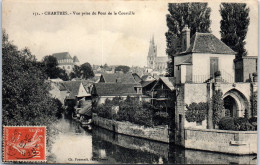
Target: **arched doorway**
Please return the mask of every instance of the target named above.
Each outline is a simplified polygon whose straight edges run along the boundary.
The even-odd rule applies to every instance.
[[[226,111],[225,116],[236,117],[243,117],[245,112],[245,109],[249,110],[249,105],[248,101],[244,95],[239,91],[235,89],[233,89],[229,91],[223,96],[224,100],[224,106]]]
[[[225,115],[226,116],[235,117],[237,116],[237,112],[238,106],[235,99],[229,95],[228,96],[224,98]]]

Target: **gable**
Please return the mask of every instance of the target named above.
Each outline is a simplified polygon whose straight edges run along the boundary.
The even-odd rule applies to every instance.
[[[79,87],[79,88],[78,92],[77,97],[80,97],[91,96],[90,92],[89,94],[88,92],[85,88],[82,83],[81,83]]]

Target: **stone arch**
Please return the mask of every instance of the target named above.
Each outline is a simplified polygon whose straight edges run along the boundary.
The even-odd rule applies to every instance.
[[[243,93],[236,89],[232,89],[228,91],[223,95],[224,105],[225,109],[229,109],[232,117],[243,117],[245,112],[245,109],[247,109],[249,114],[249,103],[247,99]]]

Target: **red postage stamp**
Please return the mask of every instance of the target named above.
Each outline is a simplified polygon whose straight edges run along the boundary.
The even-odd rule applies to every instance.
[[[3,142],[4,140],[3,153],[3,159],[5,162],[10,161],[46,161],[46,127],[42,126],[4,126],[4,137]]]

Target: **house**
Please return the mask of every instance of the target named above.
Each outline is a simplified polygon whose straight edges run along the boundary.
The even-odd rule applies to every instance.
[[[68,103],[72,103],[76,105],[78,100],[83,99],[81,98],[87,99],[85,98],[91,97],[91,85],[92,83],[87,80],[80,80],[78,81],[65,81],[61,83],[66,87],[66,88],[69,94],[65,99],[65,103],[70,104]]]
[[[80,64],[80,63],[77,57],[75,56],[72,58],[70,54],[68,53],[70,52],[62,52],[58,53],[55,53],[51,55],[56,58],[58,62],[58,67],[62,68],[63,69],[68,73],[71,73],[72,72],[75,65],[79,66]]]
[[[243,117],[247,109],[250,118],[253,116],[252,108],[250,98],[252,97],[253,93],[257,91],[257,82],[245,82],[244,73],[248,74],[256,70],[256,58],[253,59],[243,58],[242,61],[244,71],[240,73],[240,77],[243,77],[243,82],[235,82],[235,52],[211,33],[200,33],[196,32],[190,39],[190,30],[186,25],[182,32],[181,52],[173,55],[174,71],[175,80],[174,85],[175,96],[173,102],[175,109],[174,114],[170,116],[174,124],[171,125],[174,134],[171,139],[176,144],[184,145],[185,142],[184,135],[186,128],[197,128],[202,129],[213,128],[212,114],[206,112],[203,121],[188,122],[187,109],[191,104],[199,104],[207,105],[207,110],[212,110],[212,101],[211,101],[213,94],[217,91],[221,91],[224,103],[224,108],[227,113],[223,113],[222,117],[226,116],[237,117]],[[252,68],[252,70],[246,69],[247,68]]]
[[[140,84],[136,84],[132,83],[131,84],[127,83],[94,83],[93,86],[92,94],[93,100],[97,105],[102,104],[104,103],[106,99],[110,99],[111,100],[115,97],[120,97],[124,99],[126,99],[127,96],[134,97],[139,97],[140,100],[144,100],[149,99],[149,97],[142,94],[142,92]]]
[[[151,90],[157,81],[158,80],[154,80],[150,81],[141,81],[142,90],[143,94],[151,97],[152,95],[151,94]]]
[[[174,101],[175,99],[175,87],[176,81],[175,77],[160,77],[155,83],[152,88],[150,92],[150,94],[152,98],[152,103],[154,106],[159,108],[164,111],[169,112],[170,110],[173,111],[174,109],[173,99]]]
[[[177,82],[182,83],[189,82],[198,83],[202,83],[208,80],[213,78],[216,71],[221,71],[222,77],[226,82],[233,83],[234,81],[234,66],[235,52],[211,33],[200,33],[196,32],[194,36],[190,40],[190,31],[186,25],[182,32],[183,37],[182,40],[182,52],[174,56],[174,73]]]
[[[69,93],[65,86],[60,81],[56,82],[57,81],[48,80],[49,84],[50,82],[51,88],[49,92],[53,98],[57,98],[64,106],[65,104],[65,100],[68,95],[69,97]]]

